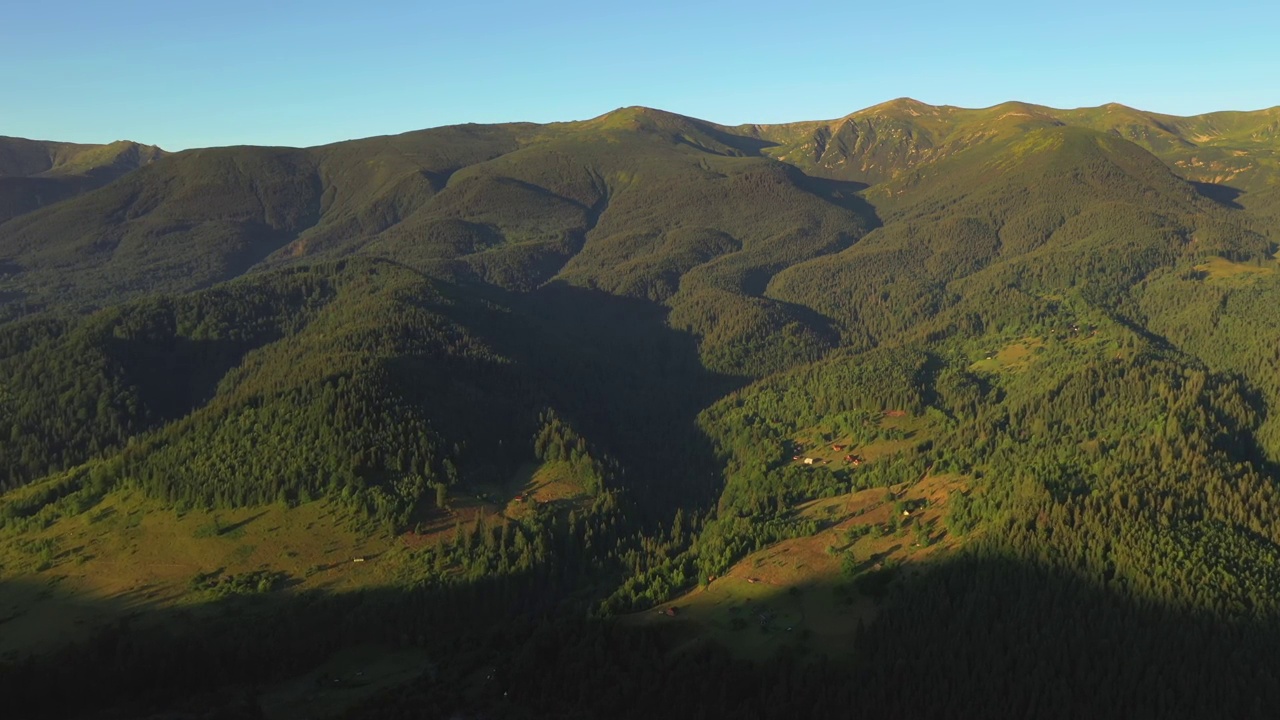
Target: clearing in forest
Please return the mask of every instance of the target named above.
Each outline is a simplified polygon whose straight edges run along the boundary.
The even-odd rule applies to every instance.
[[[873,440],[863,441],[847,432],[827,426],[810,427],[798,433],[793,442],[805,449],[799,451],[800,463],[805,458],[813,458],[817,464],[838,467],[852,465],[844,461],[846,456],[860,458],[861,462],[869,463],[898,454],[929,438],[933,429],[929,418],[899,412],[884,413],[877,424],[880,431]]]
[[[990,353],[984,358],[975,362],[970,366],[970,370],[998,373],[1010,373],[1023,371],[1034,362],[1046,344],[1044,339],[1037,337],[1027,337],[1011,343],[997,351]]]
[[[688,634],[690,644],[708,640],[721,644],[742,658],[765,660],[785,646],[800,652],[835,657],[849,653],[859,622],[868,623],[874,616],[888,585],[904,574],[918,573],[926,562],[957,547],[958,541],[945,532],[945,514],[950,494],[967,488],[967,478],[951,475],[928,476],[913,484],[864,490],[839,497],[808,502],[796,509],[800,515],[818,520],[824,528],[812,536],[785,540],[747,556],[713,581],[658,607],[629,617],[630,622],[645,625],[667,625]],[[674,616],[665,612],[674,606]]]
[[[401,545],[389,532],[357,531],[358,522],[351,511],[329,502],[318,501],[291,508],[281,504],[231,510],[177,512],[135,492],[112,493],[84,512],[61,518],[42,528],[0,530],[0,620],[0,655],[51,649],[86,635],[91,630],[140,611],[180,607],[195,611],[218,594],[316,589],[340,590],[392,584],[403,570]]]
[[[415,530],[402,536],[405,544],[415,548],[435,543],[451,536],[457,526],[469,527],[479,518],[492,525],[520,519],[536,505],[548,505],[555,510],[566,510],[588,504],[591,498],[570,463],[557,461],[544,463],[526,463],[519,468],[507,482],[494,482],[475,485],[464,491],[452,492],[447,499],[447,511],[433,511],[429,517],[418,523]]]
[[[1229,281],[1235,284],[1247,284],[1262,277],[1274,274],[1276,262],[1271,260],[1262,262],[1261,264],[1233,262],[1222,257],[1215,257],[1197,265],[1193,269],[1202,274],[1203,279],[1217,281]]]
[[[556,507],[570,507],[578,505],[590,497],[570,463],[561,461],[538,464],[529,463],[521,467],[505,492],[507,513],[519,512],[519,506],[534,503],[551,504]]]

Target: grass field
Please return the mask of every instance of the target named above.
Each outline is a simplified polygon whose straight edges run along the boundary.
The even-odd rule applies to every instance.
[[[482,515],[492,523],[515,520],[536,502],[567,510],[590,499],[567,462],[524,466],[505,485],[450,495],[448,512],[436,512],[415,528],[399,535],[378,529],[342,505],[320,500],[291,508],[283,504],[219,511],[192,510],[178,512],[135,491],[115,490],[81,508],[56,500],[36,517],[0,526],[0,660],[52,651],[127,617],[136,627],[158,622],[177,627],[210,611],[219,592],[235,584],[235,592],[296,592],[321,589],[335,592],[400,585],[417,575],[414,549],[437,541]],[[380,690],[411,680],[430,667],[424,653],[411,649],[364,647],[339,651],[308,674],[263,690],[263,708],[269,720],[286,720],[329,716]],[[40,497],[77,474],[78,470],[0,496],[0,507]]]
[[[717,579],[653,610],[629,616],[628,622],[643,625],[667,625],[687,635],[687,645],[710,640],[722,644],[741,657],[758,660],[767,658],[786,646],[803,653],[836,657],[849,653],[859,623],[873,619],[879,603],[874,591],[859,590],[859,578],[916,572],[933,557],[952,550],[958,542],[946,535],[942,522],[950,494],[967,486],[964,478],[953,476],[928,476],[912,485],[864,490],[841,497],[814,501],[797,508],[799,514],[820,520],[825,529],[812,536],[783,541],[746,557]],[[917,544],[916,525],[927,528],[930,540],[927,546]],[[913,509],[892,524],[900,502]],[[664,614],[671,605],[677,609],[674,617]]]
[[[391,584],[404,568],[403,543],[388,533],[355,532],[355,521],[345,510],[320,501],[293,508],[277,505],[228,511],[177,513],[133,492],[111,493],[87,512],[58,520],[45,529],[6,533],[0,540],[0,619],[0,656],[20,651],[52,649],[118,617],[161,607],[197,607],[209,599],[207,592],[192,588],[192,581],[198,574],[215,573],[232,576],[264,570],[285,574],[286,589],[340,589]]]
[[[521,467],[506,487],[499,489],[505,502],[505,513],[511,517],[517,517],[533,503],[549,504],[555,508],[571,508],[590,498],[575,475],[571,465],[566,462],[552,462],[542,464],[531,463]]]
[[[1059,327],[1043,335],[1030,335],[1008,341],[997,347],[974,347],[970,349],[970,357],[979,356],[967,367],[970,371],[992,375],[1016,376],[1034,370],[1042,375],[1045,368],[1054,366],[1067,358],[1088,356],[1093,357],[1114,358],[1119,353],[1125,352],[1117,340],[1116,332],[1082,321],[1070,327]]]
[[[411,531],[398,536],[371,526],[343,507],[322,500],[290,508],[282,504],[230,510],[177,512],[134,491],[111,492],[87,510],[56,519],[45,527],[0,530],[0,657],[50,650],[87,635],[92,630],[126,616],[144,617],[147,610],[180,607],[196,611],[212,597],[192,581],[203,575],[242,577],[261,572],[279,573],[275,591],[286,592],[320,589],[336,591],[397,585],[414,574],[412,550],[451,535],[457,523],[470,524],[479,514],[494,522],[520,517],[534,501],[568,509],[589,499],[566,463],[524,466],[506,486],[450,497],[450,512],[436,514]],[[0,499],[9,503],[42,491],[38,483]]]
[[[893,431],[894,437],[877,439],[869,442],[860,443],[848,434],[832,430],[828,427],[811,427],[798,432],[793,441],[804,449],[799,455],[803,458],[812,458],[820,464],[843,465],[845,455],[857,455],[867,462],[872,462],[892,456],[929,437],[933,429],[929,418],[901,413],[886,414],[877,421],[882,430]],[[835,450],[836,445],[842,449]]]
[[[1204,279],[1218,282],[1236,284],[1248,284],[1259,278],[1274,274],[1276,270],[1276,261],[1269,260],[1262,264],[1256,264],[1236,263],[1220,257],[1214,257],[1206,262],[1196,265],[1195,270],[1203,274]]]
[[[999,350],[972,364],[969,369],[980,371],[999,373],[1007,373],[1023,371],[1033,363],[1046,344],[1042,338],[1034,337],[1027,337],[1009,344]]]

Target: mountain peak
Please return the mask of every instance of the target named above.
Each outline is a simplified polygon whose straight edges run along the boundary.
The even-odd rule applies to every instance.
[[[928,104],[909,97],[902,97],[863,109],[852,114],[854,116],[885,114],[905,114],[911,116],[919,116],[928,114],[935,115],[940,112],[940,107]]]
[[[659,109],[643,106],[625,106],[586,121],[606,127],[633,127],[642,126],[665,125],[673,123],[689,123],[692,119],[685,116]]]

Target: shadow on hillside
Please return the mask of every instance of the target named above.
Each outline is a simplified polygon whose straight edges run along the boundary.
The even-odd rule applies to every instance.
[[[89,178],[72,176],[53,178],[29,177],[16,177],[0,178],[0,223],[72,197],[104,184],[106,180],[96,182]],[[5,272],[0,268],[0,275]]]
[[[212,398],[220,381],[230,371],[239,365],[246,354],[279,339],[281,333],[272,333],[248,342],[221,340],[194,340],[182,337],[166,336],[132,339],[108,338],[106,349],[127,383],[137,388],[141,400],[159,421],[163,422],[183,417]]]
[[[882,226],[882,222],[874,206],[863,198],[860,193],[868,187],[866,183],[823,178],[805,174],[797,168],[792,168],[796,185],[808,192],[826,201],[851,211],[863,218],[868,232]]]
[[[760,155],[763,149],[777,146],[778,143],[764,139],[732,133],[715,126],[698,122],[699,128],[714,139],[747,155]]]
[[[1260,717],[1280,696],[1275,676],[1279,631],[1274,618],[1261,622],[1222,622],[1202,613],[1175,609],[1154,600],[1137,600],[1123,591],[1123,580],[1104,587],[1073,573],[1010,560],[962,558],[940,564],[892,589],[884,611],[860,637],[853,675],[867,689],[860,699],[873,706],[896,708],[901,717],[939,717],[962,706],[965,715],[980,717]],[[893,656],[893,664],[878,661]]]
[[[1280,628],[1275,619],[1230,622],[1148,600],[1069,572],[1008,559],[965,557],[887,572],[860,583],[823,583],[776,589],[776,595],[755,598],[747,622],[731,632],[772,637],[780,649],[768,662],[735,661],[715,643],[690,640],[696,628],[681,617],[646,628],[586,621],[552,574],[540,572],[485,579],[452,589],[381,589],[331,595],[278,593],[219,601],[203,612],[162,611],[109,628],[91,640],[46,657],[0,667],[0,689],[8,707],[32,708],[28,717],[128,717],[147,712],[200,712],[222,707],[226,717],[254,717],[254,696],[316,667],[341,649],[374,643],[423,648],[434,663],[410,684],[365,701],[346,718],[465,716],[516,717],[844,717],[850,708],[878,717],[1163,717],[1268,717],[1280,699]],[[849,594],[848,585],[874,589],[879,609],[869,623],[855,626],[851,660],[825,660],[817,655],[822,618],[808,617],[790,631],[769,619],[786,615],[781,605],[818,593]]]
[[[530,293],[510,293],[490,288],[467,289],[486,302],[468,302],[437,309],[479,336],[484,342],[525,369],[536,386],[537,398],[527,398],[562,411],[585,438],[607,449],[626,469],[625,489],[668,519],[676,506],[691,504],[705,506],[714,501],[719,489],[719,466],[709,441],[696,425],[697,415],[712,402],[745,383],[743,379],[709,372],[702,364],[695,336],[668,327],[665,307],[651,302],[554,282]]]
[[[1244,208],[1237,201],[1244,191],[1226,185],[1194,181],[1190,181],[1196,192],[1202,196],[1227,207],[1238,210]]]
[[[863,573],[853,580],[776,588],[776,594],[742,605],[749,622],[732,632],[775,639],[781,650],[771,661],[754,665],[733,662],[704,644],[690,642],[689,625],[678,615],[648,643],[632,638],[631,645],[598,643],[598,649],[545,637],[537,650],[499,665],[499,674],[516,679],[509,690],[515,707],[540,709],[532,717],[569,715],[622,717],[686,716],[696,709],[717,717],[844,717],[855,707],[859,716],[915,718],[952,717],[1014,718],[1269,717],[1279,697],[1280,626],[1275,619],[1230,622],[1129,595],[1119,580],[1106,587],[1073,572],[1005,558],[962,557],[922,566]],[[783,626],[786,605],[811,594],[850,596],[852,586],[880,599],[873,619],[858,629],[849,661],[822,660],[814,648],[822,644],[823,626]],[[584,694],[566,694],[576,677],[592,689]]]
[[[531,625],[554,616],[563,605],[565,589],[556,575],[525,573],[478,580],[464,586],[442,590],[387,588],[342,593],[277,591],[228,597],[198,605],[135,610],[114,599],[84,598],[83,610],[117,618],[111,624],[61,648],[34,655],[0,657],[0,696],[6,709],[22,708],[22,718],[114,717],[150,717],[152,713],[191,713],[194,717],[260,718],[245,701],[271,685],[301,675],[343,649],[376,643],[394,647],[428,647],[447,656],[481,640],[508,642]],[[22,581],[0,581],[0,599],[30,590]],[[227,714],[206,715],[213,709]]]
[[[113,623],[122,618],[159,617],[162,602],[169,599],[160,596],[152,586],[142,585],[108,595],[88,597],[65,589],[59,576],[29,575],[30,580],[0,580],[0,673],[6,662],[13,661],[32,649],[42,652],[48,652],[89,634],[106,623]],[[72,552],[83,552],[86,548],[80,547]]]

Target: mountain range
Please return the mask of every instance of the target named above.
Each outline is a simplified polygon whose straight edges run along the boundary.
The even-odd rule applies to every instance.
[[[1272,411],[1279,402],[1280,109],[1173,117],[1116,105],[1066,110],[1013,102],[976,110],[898,99],[830,121],[730,126],[635,106],[581,122],[452,126],[306,148],[230,147],[169,152],[127,141],[95,146],[0,138],[0,438],[0,657],[0,688],[53,716],[193,712],[213,707],[228,717],[415,716],[410,708],[515,717],[690,715],[707,701],[699,687],[723,687],[709,716],[829,715],[851,705],[902,716],[1251,715],[1280,696],[1274,641],[1280,639],[1280,425]],[[86,692],[50,701],[51,689],[76,678]]]

